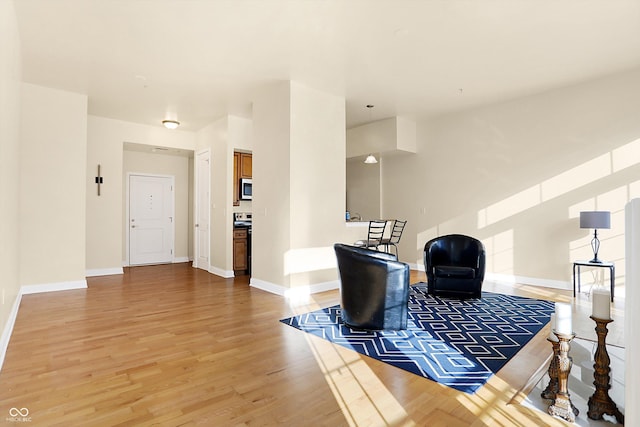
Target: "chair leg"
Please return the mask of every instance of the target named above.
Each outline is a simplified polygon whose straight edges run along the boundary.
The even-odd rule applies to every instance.
[[[398,249],[395,243],[391,243],[392,247],[393,246],[396,257],[397,259],[398,255]]]

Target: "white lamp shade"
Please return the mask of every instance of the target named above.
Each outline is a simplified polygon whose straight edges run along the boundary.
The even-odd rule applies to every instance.
[[[373,154],[369,154],[365,160],[364,163],[368,164],[372,164],[379,163]]]
[[[595,229],[610,229],[610,211],[584,211],[580,213],[580,228]]]

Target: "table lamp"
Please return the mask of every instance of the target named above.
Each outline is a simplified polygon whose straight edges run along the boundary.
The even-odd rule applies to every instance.
[[[597,229],[610,229],[610,211],[584,211],[580,213],[580,228],[587,229],[594,229],[594,236],[591,242],[592,250],[593,248],[594,258],[588,262],[596,263],[602,263],[602,261],[598,259],[598,253],[600,242],[597,236]]]

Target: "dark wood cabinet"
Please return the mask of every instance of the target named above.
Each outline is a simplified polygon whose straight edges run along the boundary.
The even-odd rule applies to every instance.
[[[245,178],[252,178],[252,153],[234,152],[233,188],[233,206],[240,206],[240,179]]]
[[[244,228],[242,229],[234,229],[233,238],[233,267],[235,272],[240,272],[245,273],[248,269],[248,230]]]

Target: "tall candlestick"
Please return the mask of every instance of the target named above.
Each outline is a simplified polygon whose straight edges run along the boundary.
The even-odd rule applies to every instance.
[[[611,387],[610,382],[610,359],[606,347],[607,324],[614,321],[610,319],[600,319],[593,316],[591,317],[596,323],[596,332],[598,339],[598,346],[594,358],[594,379],[595,391],[588,401],[588,406],[589,410],[587,414],[590,419],[599,420],[603,419],[603,415],[613,415],[619,423],[624,424],[624,416],[619,410],[609,395],[608,391]]]
[[[594,289],[592,293],[592,317],[598,319],[606,320],[610,319],[610,306],[611,294],[609,290],[603,289]]]
[[[556,318],[555,331],[561,334],[568,335],[573,334],[572,321],[572,308],[571,304],[567,303],[563,303],[555,302],[555,308]]]
[[[553,332],[556,328],[556,314],[554,311],[550,316],[550,327],[549,340],[553,342],[557,342],[558,340],[557,336]]]
[[[572,358],[568,356],[570,349],[570,341],[576,336],[572,333],[567,335],[556,332],[559,340],[559,347],[557,356],[558,376],[558,389],[553,403],[548,408],[548,413],[553,416],[557,416],[571,423],[575,423],[575,417],[580,413],[571,401],[568,386],[568,381],[572,365]]]

